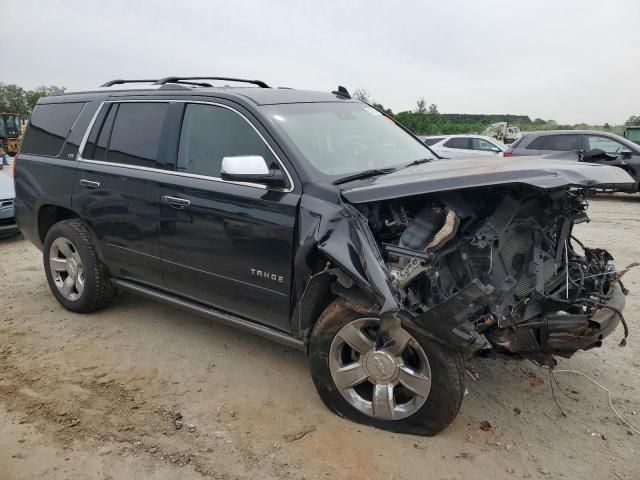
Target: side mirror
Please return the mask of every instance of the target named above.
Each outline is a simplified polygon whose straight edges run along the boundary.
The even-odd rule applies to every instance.
[[[499,148],[497,147],[493,147],[489,149],[491,150],[490,151],[494,152],[495,153],[500,153],[503,151]]]
[[[582,154],[582,160],[584,161],[588,161],[597,159],[601,158],[605,158],[608,156],[606,152],[604,150],[597,148],[590,150]]]
[[[627,159],[632,157],[633,156],[633,152],[630,150],[622,150],[620,153],[621,157]]]
[[[256,183],[277,186],[284,186],[286,182],[283,172],[280,168],[270,168],[263,157],[257,156],[231,156],[222,158],[221,173],[221,178],[224,180],[251,183]]]

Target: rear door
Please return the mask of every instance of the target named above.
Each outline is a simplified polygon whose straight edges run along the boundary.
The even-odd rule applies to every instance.
[[[136,102],[104,103],[97,114],[78,163],[72,203],[75,210],[90,223],[96,235],[104,260],[112,275],[156,286],[163,286],[161,264],[159,256],[159,240],[158,181],[165,174],[160,159],[163,148],[163,129],[169,106],[167,102]]]
[[[228,182],[220,179],[220,170],[223,156],[261,155],[268,163],[284,169],[276,145],[267,143],[268,133],[249,114],[226,104],[186,103],[183,107],[182,121],[174,126],[180,133],[175,156],[176,174],[168,175],[160,187],[160,238],[165,282],[171,291],[192,299],[291,333],[289,316],[295,229],[299,193],[294,190],[290,179],[286,188],[267,188],[263,185]]]

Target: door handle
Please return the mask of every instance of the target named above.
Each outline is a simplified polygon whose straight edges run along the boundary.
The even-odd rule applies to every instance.
[[[165,204],[166,203],[175,208],[179,208],[180,209],[184,208],[189,207],[191,203],[189,200],[176,197],[168,196],[162,196],[162,200]]]
[[[96,181],[92,181],[84,179],[81,179],[79,183],[83,186],[90,189],[97,189],[100,187],[100,183]]]

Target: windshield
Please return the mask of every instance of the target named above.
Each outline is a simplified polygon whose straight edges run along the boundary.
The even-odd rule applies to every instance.
[[[349,102],[341,103],[284,104],[265,107],[265,112],[299,150],[313,167],[324,174],[332,176],[351,174],[373,169],[398,168],[418,160],[435,158],[434,154],[421,142],[411,136],[392,120],[366,104]]]

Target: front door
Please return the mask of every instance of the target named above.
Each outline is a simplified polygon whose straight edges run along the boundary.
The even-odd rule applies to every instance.
[[[221,159],[226,156],[259,155],[270,163],[275,162],[284,168],[258,130],[239,112],[227,106],[216,104],[186,103],[184,109],[174,175],[167,175],[159,190],[161,255],[165,282],[172,292],[276,328],[291,333],[289,318],[292,262],[296,218],[299,194],[290,191],[291,185],[283,189],[268,189],[261,185],[241,184],[220,180]]]

